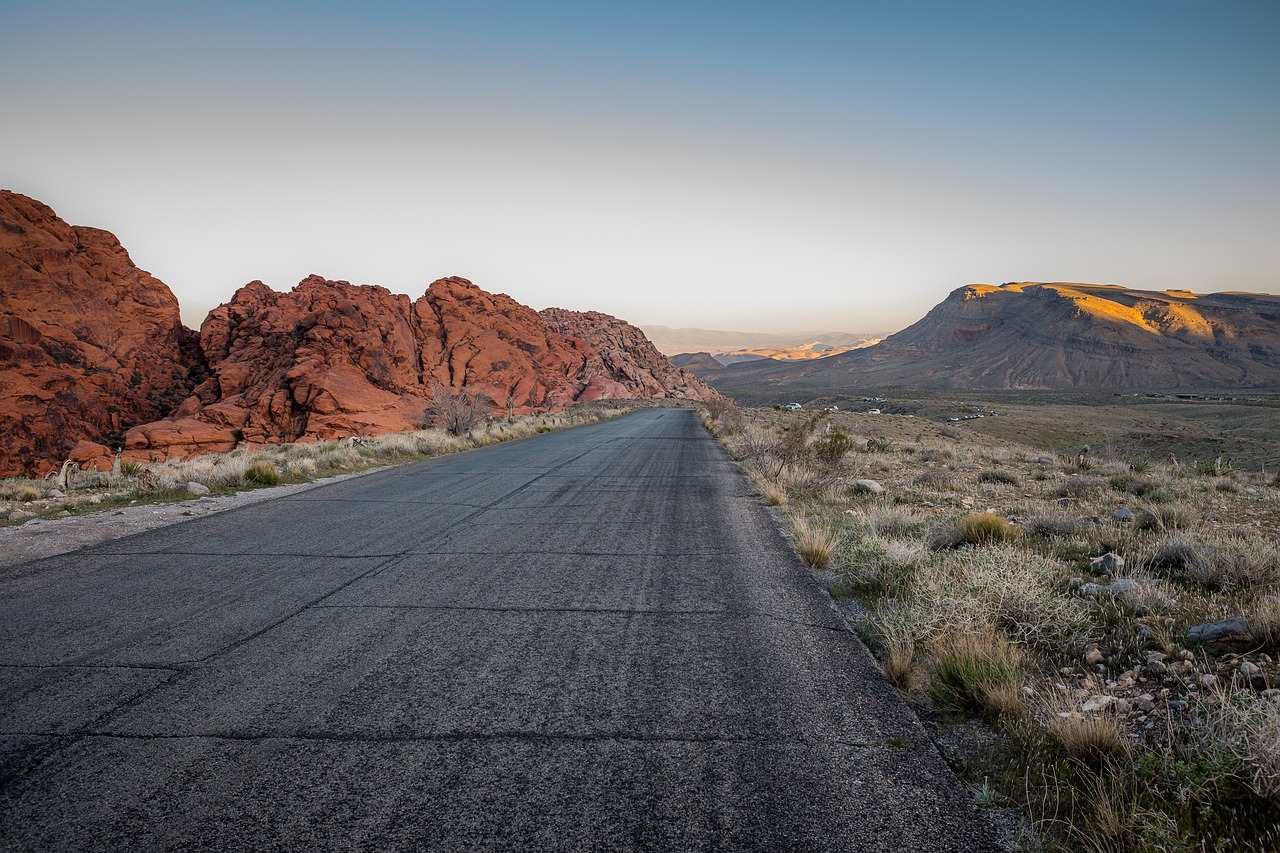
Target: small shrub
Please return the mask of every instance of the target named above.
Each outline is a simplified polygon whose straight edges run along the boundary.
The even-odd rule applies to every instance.
[[[895,443],[887,438],[878,438],[872,437],[867,440],[865,448],[866,452],[873,453],[879,452],[884,453],[892,452],[895,448]]]
[[[125,476],[137,476],[143,469],[143,465],[135,461],[125,460],[121,462],[121,474]]]
[[[1015,475],[1007,471],[997,469],[983,471],[978,478],[979,483],[997,484],[1015,486],[1020,485],[1020,479]]]
[[[853,441],[843,430],[836,428],[827,435],[813,442],[810,447],[810,451],[819,463],[828,467],[836,467],[853,448]]]
[[[940,642],[930,682],[930,697],[939,708],[960,713],[971,713],[990,718],[1018,715],[1022,711],[1023,697],[1019,667],[1022,656],[1016,647],[1004,640],[991,634],[962,633],[948,636]]]
[[[1019,531],[1013,524],[1006,519],[992,513],[973,513],[960,520],[956,527],[956,535],[961,544],[984,545],[1008,542],[1017,538]]]
[[[273,461],[263,459],[252,462],[245,470],[243,476],[244,481],[251,484],[263,486],[271,486],[278,485],[283,481],[280,472]]]
[[[1137,457],[1130,461],[1129,465],[1130,471],[1136,474],[1142,474],[1147,473],[1150,469],[1152,464],[1149,458],[1145,457]]]
[[[796,549],[805,565],[817,569],[825,569],[830,565],[836,549],[837,539],[835,531],[824,522],[816,521],[804,516],[795,516],[790,523],[795,542]]]

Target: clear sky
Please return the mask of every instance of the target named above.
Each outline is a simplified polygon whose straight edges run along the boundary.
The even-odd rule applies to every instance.
[[[458,274],[531,305],[603,310],[637,323],[762,331],[813,329],[892,330],[911,323],[954,288],[972,282],[1071,280],[1154,288],[1280,291],[1280,3],[1195,0],[1079,2],[752,2],[589,2],[478,0],[459,2],[0,2],[0,186],[44,200],[68,221],[115,231],[138,264],[171,285],[190,325],[252,278],[286,291],[310,272],[418,296],[434,278]]]

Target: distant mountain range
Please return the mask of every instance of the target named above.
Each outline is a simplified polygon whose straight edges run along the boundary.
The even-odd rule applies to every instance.
[[[790,351],[796,353],[791,358],[814,357],[813,354],[833,350],[841,351],[865,345],[884,336],[885,332],[866,332],[808,331],[789,333],[770,333],[712,330],[697,328],[676,328],[658,325],[647,325],[641,327],[649,339],[659,351],[669,356],[685,353],[705,352],[730,356],[729,360],[744,360],[731,357],[739,355],[773,357],[766,351]]]
[[[1189,291],[1139,291],[1118,286],[1068,283],[1011,283],[998,286],[979,284],[958,288],[915,324],[871,347],[804,362],[758,360],[715,369],[702,360],[679,359],[724,393],[767,386],[806,386],[816,388],[860,388],[909,385],[941,389],[1073,389],[1174,390],[1280,389],[1280,296],[1249,293],[1196,294]]]

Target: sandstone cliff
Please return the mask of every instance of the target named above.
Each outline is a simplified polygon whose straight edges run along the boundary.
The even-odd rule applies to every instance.
[[[181,325],[177,300],[165,284],[135,266],[116,238],[106,231],[66,224],[46,205],[15,192],[0,191],[0,475],[39,475],[74,451],[83,464],[111,465],[110,447],[118,447],[124,432],[136,424],[164,416],[186,396],[202,374],[203,364],[193,332]]]
[[[587,342],[599,356],[599,361],[588,366],[589,387],[608,389],[608,396],[637,397],[674,397],[706,402],[720,398],[719,394],[689,372],[676,367],[656,349],[640,329],[618,318],[598,312],[578,312],[557,308],[547,308],[539,313],[550,329],[566,337]],[[622,386],[622,394],[615,393],[615,386]]]
[[[416,302],[377,286],[359,286],[312,276],[287,293],[277,293],[258,281],[241,288],[228,303],[212,311],[200,330],[200,343],[211,374],[169,418],[135,427],[125,438],[130,452],[138,456],[224,451],[243,441],[255,444],[416,429],[426,421],[436,389],[487,396],[496,410],[521,412],[559,409],[576,402],[606,398],[675,397],[706,399],[716,393],[670,366],[633,327],[609,317],[607,333],[591,332],[592,320],[574,321],[579,335],[569,334],[506,295],[488,293],[463,278],[447,278],[434,282]],[[587,334],[608,343],[607,357],[596,350]]]
[[[872,347],[798,365],[772,364],[734,366],[715,378],[716,385],[730,390],[756,384],[860,387],[907,384],[935,388],[1016,389],[1219,390],[1280,387],[1280,296],[1243,293],[1194,294],[1188,291],[1141,291],[1115,286],[1062,283],[1013,283],[1000,286],[974,285],[959,288],[915,324]]]

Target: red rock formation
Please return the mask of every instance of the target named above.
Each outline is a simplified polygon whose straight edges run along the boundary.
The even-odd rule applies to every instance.
[[[597,399],[602,396],[627,398],[640,397],[679,398],[705,402],[721,399],[719,394],[689,372],[673,366],[666,356],[662,355],[639,328],[615,317],[598,312],[578,312],[557,308],[547,308],[539,313],[549,327],[564,336],[585,341],[598,354],[599,362],[590,362],[587,399]],[[592,389],[603,392],[592,395]]]
[[[119,445],[123,432],[135,424],[164,416],[189,393],[202,368],[194,333],[181,325],[177,300],[165,284],[135,266],[116,238],[106,231],[67,224],[46,205],[14,192],[0,191],[0,476],[39,475],[61,462],[83,439],[101,445]],[[85,460],[103,455],[83,446]]]
[[[520,410],[559,409],[580,400],[682,395],[701,400],[715,393],[673,368],[648,343],[638,330],[605,315],[591,315],[608,321],[609,331],[593,335],[607,345],[605,356],[582,336],[569,336],[549,326],[540,314],[504,295],[487,293],[463,278],[446,278],[433,283],[416,303],[376,286],[358,286],[311,276],[288,293],[278,293],[256,281],[240,289],[228,303],[214,310],[202,325],[200,341],[211,375],[168,419],[138,426],[125,437],[132,455],[187,455],[198,452],[228,450],[240,441],[263,443],[415,429],[428,420],[433,390],[443,388],[487,396],[496,408]],[[574,314],[573,325],[585,334],[595,320]]]
[[[461,277],[438,280],[415,302],[377,286],[356,286],[312,276],[285,294],[253,281],[207,317],[198,336],[180,324],[176,298],[164,284],[135,266],[117,240],[105,231],[67,225],[45,205],[15,193],[0,193],[0,475],[41,474],[70,457],[85,467],[108,467],[123,440],[126,458],[141,460],[230,450],[243,441],[253,444],[414,429],[428,418],[433,392],[440,387],[488,397],[494,407],[522,412],[559,409],[581,400],[651,396],[707,399],[716,393],[666,362],[638,329],[608,316],[550,310],[545,317],[505,295],[487,293]]]

